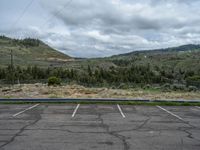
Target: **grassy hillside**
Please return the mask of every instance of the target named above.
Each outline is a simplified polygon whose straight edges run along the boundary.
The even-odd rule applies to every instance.
[[[77,71],[78,76],[74,79],[84,84],[90,83],[88,85],[101,84],[110,86],[120,85],[117,87],[126,86],[127,85],[132,87],[138,84],[143,86],[151,84],[157,84],[166,86],[167,88],[178,89],[184,89],[188,86],[193,85],[200,88],[200,45],[194,45],[184,45],[183,46],[164,49],[153,50],[143,51],[135,51],[131,53],[113,56],[112,57],[91,59],[83,59],[78,61],[72,62],[65,64],[65,68],[72,68]]]
[[[100,68],[108,69],[114,67],[114,68],[123,67],[130,67],[133,65],[139,66],[150,65],[153,70],[156,67],[162,68],[168,70],[180,71],[178,70],[186,71],[190,70],[195,72],[199,70],[200,70],[200,45],[194,45],[190,44],[192,45],[183,45],[183,46],[164,49],[153,50],[143,51],[135,51],[130,53],[112,56],[112,57],[101,58],[91,59],[82,59],[72,62],[65,64],[66,69],[67,68],[71,68],[79,70],[82,69],[86,70],[89,64],[93,69]]]
[[[25,66],[30,65],[37,65],[43,67],[49,66],[60,65],[67,61],[71,60],[72,59],[68,56],[62,53],[55,50],[44,43],[42,41],[34,39],[30,39],[18,40],[9,38],[4,36],[0,36],[0,65],[3,66],[10,64],[10,54],[12,49],[13,51],[14,61],[15,65]]]
[[[167,70],[173,70],[177,71],[181,70],[185,71],[189,70],[196,71],[200,70],[200,45],[184,45],[182,46],[163,49],[150,50],[142,51],[135,51],[130,53],[112,56],[112,57],[92,59],[76,59],[76,62],[71,60],[75,60],[66,55],[55,50],[39,40],[30,39],[18,40],[12,39],[4,36],[0,36],[0,66],[4,66],[10,64],[10,50],[13,50],[14,60],[15,65],[25,66],[30,65],[36,65],[41,67],[54,66],[67,68],[71,69],[72,68],[81,71],[86,71],[89,65],[93,69],[99,68],[108,69],[114,67],[114,68],[123,67],[129,67],[133,65],[150,65],[154,69],[156,65],[156,67],[163,68]]]
[[[173,47],[162,49],[146,50],[142,50],[138,51],[137,50],[132,52],[118,55],[112,56],[112,57],[127,56],[131,56],[142,53],[145,54],[145,53],[147,54],[152,53],[150,54],[154,54],[158,53],[156,54],[172,53],[188,51],[198,50],[200,49],[200,45],[190,44],[186,45],[184,45],[176,47]]]
[[[167,69],[180,70],[180,69],[184,71],[187,70],[197,71],[200,70],[200,45],[195,45],[189,44],[191,45],[184,45],[179,47],[175,47],[171,48],[154,50],[142,51],[135,51],[130,53],[119,55],[113,56],[109,58],[107,58],[111,61],[116,65],[121,66],[125,66],[127,67],[133,65],[144,65],[151,64],[149,65],[153,67],[156,66],[161,67]]]

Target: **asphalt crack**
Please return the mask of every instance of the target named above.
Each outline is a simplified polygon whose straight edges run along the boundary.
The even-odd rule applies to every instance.
[[[28,124],[22,127],[17,133],[13,135],[11,139],[2,145],[0,145],[0,149],[3,148],[11,143],[15,141],[16,137],[20,136],[26,129],[27,128],[31,126],[36,124],[40,119],[41,121],[41,117],[40,112],[39,115],[35,118],[37,118],[35,121],[31,122]]]
[[[104,128],[106,131],[106,133],[112,136],[113,136],[118,139],[123,143],[124,150],[129,150],[130,148],[129,144],[128,143],[126,140],[127,138],[125,136],[118,134],[120,133],[114,132],[116,131],[111,132],[110,129],[109,125],[104,123],[104,121],[102,117],[102,113],[101,115],[100,113],[96,111],[96,108],[95,111],[98,117],[97,119],[100,121],[100,126]]]

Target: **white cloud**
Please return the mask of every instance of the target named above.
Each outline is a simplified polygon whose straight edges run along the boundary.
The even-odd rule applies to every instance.
[[[82,57],[91,57],[104,56],[128,52],[134,50],[158,48],[167,47],[191,43],[200,43],[200,31],[199,27],[200,23],[200,0],[174,0],[102,0],[98,1],[94,0],[74,0],[65,8],[62,7],[69,3],[65,0],[41,0],[34,8],[42,14],[31,12],[19,23],[19,27],[13,32],[9,32],[10,35],[16,36],[16,35],[37,37],[45,41],[53,47],[73,56]],[[8,34],[8,30],[5,26],[5,20],[0,25],[0,32]],[[6,14],[7,9],[3,9],[2,14]],[[58,10],[62,10],[59,14]],[[49,21],[45,22],[49,17]],[[22,26],[22,24],[26,24],[26,26]]]

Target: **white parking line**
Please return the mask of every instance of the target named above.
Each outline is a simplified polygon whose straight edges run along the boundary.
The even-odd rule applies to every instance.
[[[163,110],[168,113],[177,118],[183,121],[184,121],[183,118],[182,118],[179,116],[167,110],[162,107],[157,105],[157,107],[161,109],[162,110]]]
[[[125,118],[125,116],[123,112],[122,111],[121,107],[120,107],[118,103],[117,106],[119,110],[119,111],[123,118]]]
[[[200,109],[200,107],[198,106],[194,106],[199,109]]]
[[[25,112],[34,108],[38,106],[40,104],[35,104],[37,105],[34,105],[24,110],[13,115],[13,117],[15,117]]]
[[[78,104],[75,109],[72,115],[72,119],[74,117],[80,105],[81,104]]]

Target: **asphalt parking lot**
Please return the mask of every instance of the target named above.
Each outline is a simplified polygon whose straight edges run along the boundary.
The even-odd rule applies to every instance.
[[[0,104],[0,150],[95,150],[134,150],[200,150],[200,107],[192,106],[145,106],[123,105],[97,105],[93,104],[89,105],[69,104],[42,104],[14,105],[10,105]]]

